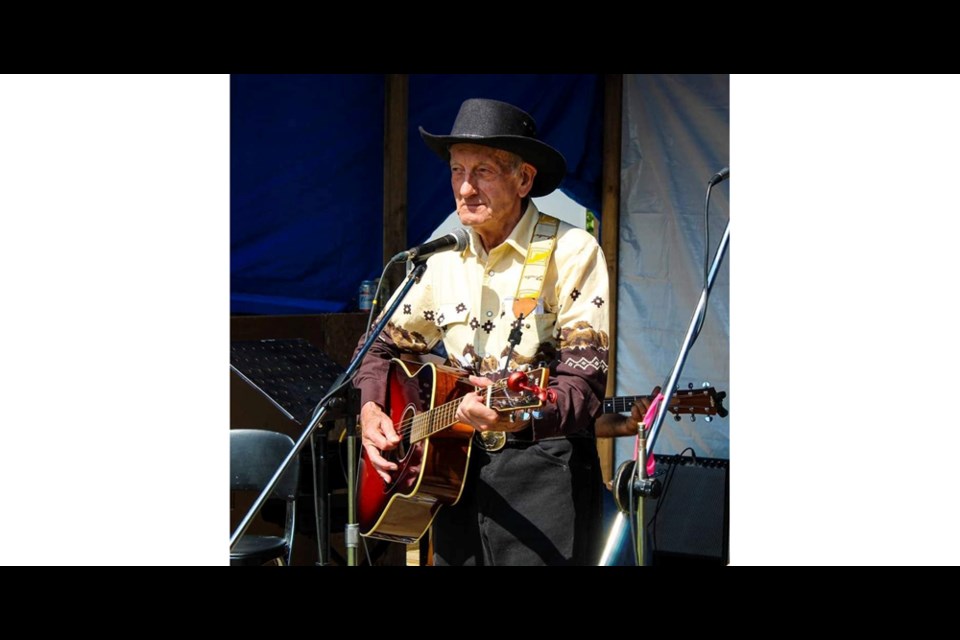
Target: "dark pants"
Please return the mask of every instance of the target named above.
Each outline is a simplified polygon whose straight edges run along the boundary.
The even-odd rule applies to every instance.
[[[595,442],[592,438],[577,437],[543,440],[536,443],[509,442],[500,452],[487,452],[474,443],[467,481],[459,504],[441,508],[434,522],[435,565],[590,565],[598,563],[601,548],[602,482]]]

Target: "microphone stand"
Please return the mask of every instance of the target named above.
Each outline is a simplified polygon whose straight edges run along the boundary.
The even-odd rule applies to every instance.
[[[232,534],[230,540],[230,550],[234,547],[249,527],[253,519],[263,506],[282,476],[321,422],[329,407],[344,403],[344,398],[337,396],[353,377],[373,343],[384,329],[398,307],[414,284],[419,281],[426,269],[426,259],[414,261],[414,266],[400,292],[383,315],[373,331],[367,334],[365,343],[343,373],[335,380],[326,396],[315,407],[311,420],[291,450]],[[345,540],[348,566],[356,566],[359,541],[359,526],[356,519],[356,493],[355,468],[357,463],[356,428],[347,428],[348,461],[348,521],[345,528]]]
[[[636,508],[638,513],[638,533],[636,543],[639,563],[644,564],[643,550],[644,528],[643,505],[645,497],[655,497],[659,495],[660,486],[657,480],[652,481],[647,477],[648,457],[652,454],[661,425],[670,405],[670,398],[676,389],[676,384],[701,323],[708,297],[720,265],[729,244],[730,224],[729,219],[707,278],[707,282],[702,291],[673,370],[664,387],[666,395],[659,400],[655,417],[649,430],[645,433],[645,425],[641,423],[638,429],[638,451],[637,460],[624,462],[619,468],[614,479],[614,496],[619,510],[607,541],[599,565],[605,567],[614,550],[618,548],[625,526],[624,513]]]

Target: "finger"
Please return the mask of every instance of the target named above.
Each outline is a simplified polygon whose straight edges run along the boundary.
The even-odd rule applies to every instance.
[[[492,385],[493,383],[491,380],[485,377],[470,375],[469,378],[470,383],[474,385],[474,386],[485,387]]]
[[[390,448],[394,447],[399,443],[401,439],[392,421],[384,415],[379,424],[380,428],[388,442],[390,443]]]
[[[479,416],[475,417],[475,429],[482,432],[488,431],[509,432],[517,431],[525,427],[526,422],[521,420],[517,417],[511,420],[512,412],[498,412],[487,409],[482,417]]]
[[[393,447],[386,437],[378,426],[364,427],[363,432],[363,444],[366,446],[372,446],[382,450],[393,448]]]
[[[361,416],[360,420],[363,427],[364,435],[369,436],[371,441],[375,443],[382,448],[387,441],[390,445],[385,448],[391,448],[397,444],[400,440],[395,428],[390,417],[375,403],[371,401],[365,404],[361,411]],[[374,431],[386,438],[385,442],[381,442],[378,435],[374,435]]]
[[[466,408],[464,412],[468,422],[478,428],[490,429],[491,428],[500,428],[496,426],[504,416],[504,415],[481,404],[476,404]]]
[[[466,409],[474,399],[469,393],[468,395],[464,397],[458,405],[455,413],[455,417],[458,421],[469,424],[469,417]]]
[[[401,439],[395,427],[389,417],[384,414],[380,414],[379,416],[368,421],[364,425],[362,430],[365,441],[372,443],[381,449],[391,449],[395,448]]]
[[[385,471],[394,471],[398,469],[398,465],[388,460],[382,456],[380,450],[376,447],[369,444],[364,444],[368,459],[377,471],[379,473],[383,476]],[[389,475],[385,479],[389,480]]]

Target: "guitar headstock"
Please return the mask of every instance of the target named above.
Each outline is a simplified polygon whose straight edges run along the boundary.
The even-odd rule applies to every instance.
[[[538,408],[545,402],[555,402],[556,398],[555,392],[546,388],[549,372],[549,368],[540,368],[524,372],[513,372],[507,377],[499,380],[485,389],[478,388],[478,391],[487,391],[487,406],[501,412],[510,412],[520,409]]]
[[[728,411],[722,404],[727,392],[718,392],[714,387],[705,387],[698,389],[677,390],[671,398],[668,409],[678,420],[681,415],[717,415],[722,418],[728,416]]]

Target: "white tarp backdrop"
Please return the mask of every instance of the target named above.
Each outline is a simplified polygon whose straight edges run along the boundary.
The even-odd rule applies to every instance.
[[[729,164],[729,75],[628,75],[624,77],[623,99],[617,348],[617,395],[647,395],[655,385],[662,385],[673,369],[703,286],[704,236],[704,199],[708,178]],[[712,290],[703,329],[688,356],[679,379],[681,388],[705,382],[728,394],[724,404],[731,409],[729,381],[729,265],[732,249],[728,249]],[[701,415],[693,423],[688,416],[677,422],[668,414],[653,451],[670,455],[692,446],[698,456],[729,458],[729,422],[735,415],[732,409],[728,418],[706,422]],[[711,260],[729,218],[729,181],[713,188],[710,206],[710,254]],[[633,457],[634,438],[619,438],[616,447],[616,464]]]

